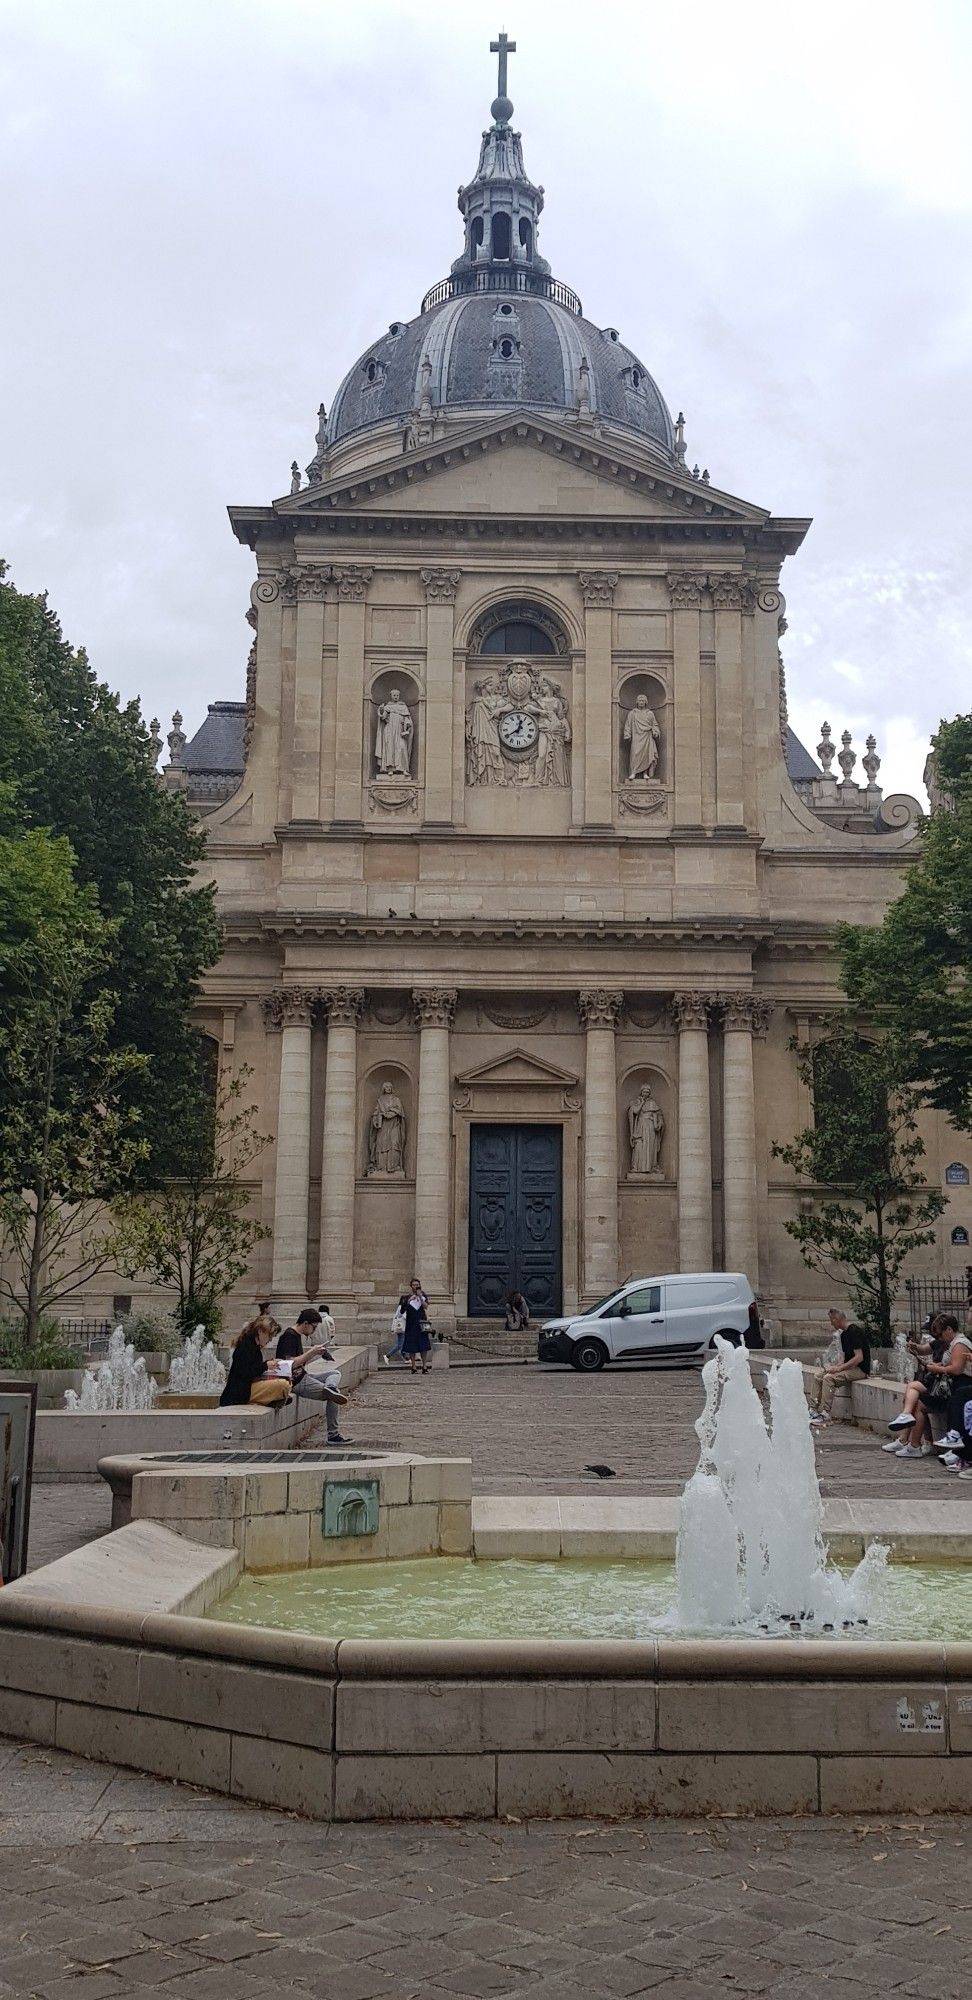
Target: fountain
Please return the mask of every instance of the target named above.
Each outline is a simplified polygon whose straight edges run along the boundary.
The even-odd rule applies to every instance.
[[[226,1371],[212,1343],[207,1339],[204,1327],[199,1324],[184,1342],[182,1353],[172,1360],[167,1386],[172,1394],[219,1397],[225,1385]]]
[[[676,1555],[676,1620],[681,1629],[698,1632],[787,1629],[804,1634],[838,1632],[866,1623],[870,1587],[883,1573],[888,1550],[874,1543],[849,1577],[828,1565],[823,1539],[823,1513],[801,1368],[793,1359],[774,1364],[768,1376],[770,1428],[751,1378],[749,1352],[718,1339],[716,1356],[704,1366],[705,1406],[695,1427],[700,1441],[700,1462],[683,1495]]]
[[[64,1404],[67,1411],[86,1414],[110,1412],[134,1413],[152,1411],[156,1402],[156,1385],[148,1373],[144,1358],[135,1354],[134,1347],[126,1343],[123,1329],[119,1324],[110,1336],[107,1358],[95,1371],[86,1369],[80,1392],[65,1391]]]

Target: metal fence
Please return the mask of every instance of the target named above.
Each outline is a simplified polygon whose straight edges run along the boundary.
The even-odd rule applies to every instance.
[[[972,1266],[968,1266],[964,1274],[949,1278],[915,1278],[906,1280],[904,1289],[908,1305],[910,1330],[915,1332],[919,1331],[930,1315],[939,1312],[951,1312],[961,1315],[972,1303]]]
[[[91,1354],[107,1351],[109,1339],[115,1323],[107,1319],[66,1319],[60,1321],[61,1330],[67,1339],[81,1347],[86,1353]]]

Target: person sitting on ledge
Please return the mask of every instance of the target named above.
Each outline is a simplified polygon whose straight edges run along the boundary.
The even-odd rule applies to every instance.
[[[931,1455],[931,1442],[923,1436],[916,1441],[913,1432],[919,1411],[927,1416],[934,1407],[945,1408],[951,1392],[946,1377],[929,1371],[943,1362],[948,1342],[957,1332],[957,1320],[950,1315],[937,1313],[930,1318],[924,1338],[919,1342],[907,1341],[907,1349],[916,1359],[916,1374],[914,1380],[906,1386],[902,1410],[888,1425],[892,1437],[881,1449],[898,1457],[909,1458]]]
[[[972,1331],[959,1332],[954,1318],[949,1315],[948,1324],[955,1331],[941,1363],[927,1363],[927,1372],[933,1382],[938,1378],[945,1380],[948,1390],[946,1408],[948,1427],[944,1436],[933,1444],[933,1449],[943,1454],[941,1461],[950,1471],[958,1472],[964,1468],[966,1447],[964,1424],[965,1404],[972,1395]],[[910,1441],[912,1450],[899,1456],[918,1456],[930,1433],[930,1421],[927,1404],[924,1398],[919,1402]]]
[[[326,1308],[305,1308],[298,1314],[296,1326],[285,1328],[278,1338],[275,1351],[275,1361],[289,1372],[295,1397],[324,1402],[328,1444],[342,1444],[349,1441],[340,1434],[336,1409],[347,1404],[349,1398],[340,1389],[340,1371],[332,1367],[322,1378],[306,1373],[308,1363],[319,1357],[331,1363],[334,1358],[328,1343],[334,1332],[334,1323]],[[321,1343],[304,1348],[303,1335],[323,1326],[326,1339]]]
[[[506,1331],[516,1331],[528,1328],[530,1319],[529,1305],[521,1291],[512,1290],[507,1295],[504,1305]]]
[[[290,1399],[291,1389],[289,1380],[269,1368],[265,1352],[269,1344],[280,1332],[279,1323],[266,1312],[256,1316],[246,1324],[233,1344],[230,1365],[226,1383],[220,1397],[220,1406],[237,1406],[252,1403],[277,1407]]]
[[[842,1360],[814,1370],[810,1395],[810,1424],[816,1428],[831,1424],[833,1401],[837,1388],[843,1384],[866,1379],[871,1371],[870,1345],[862,1328],[849,1320],[841,1310],[830,1308],[828,1315],[831,1327],[840,1341]]]

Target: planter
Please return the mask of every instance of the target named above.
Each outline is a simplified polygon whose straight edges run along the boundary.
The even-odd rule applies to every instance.
[[[36,1383],[38,1390],[38,1410],[63,1409],[65,1390],[80,1392],[83,1379],[83,1369],[44,1369],[34,1370],[18,1367],[13,1369],[0,1369],[0,1384],[7,1382]]]
[[[181,1393],[161,1391],[155,1408],[161,1410],[212,1410],[219,1407],[219,1395],[215,1393],[211,1394],[193,1393]]]

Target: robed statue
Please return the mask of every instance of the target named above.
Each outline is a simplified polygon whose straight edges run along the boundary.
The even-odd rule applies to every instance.
[[[624,725],[623,739],[628,749],[628,780],[640,779],[647,781],[654,778],[657,770],[659,754],[660,732],[656,716],[648,701],[648,697],[643,693],[638,695],[635,705],[629,712]]]
[[[385,1081],[381,1086],[370,1123],[368,1157],[368,1176],[400,1176],[404,1174],[406,1123],[404,1105],[389,1081]]]
[[[392,688],[388,700],[378,706],[375,745],[375,757],[378,773],[383,776],[409,776],[414,727],[410,711],[397,688]]]
[[[629,1173],[633,1176],[657,1175],[660,1171],[660,1149],[665,1127],[664,1117],[653,1095],[650,1084],[641,1085],[637,1101],[630,1105],[628,1112],[628,1124],[630,1159]]]

